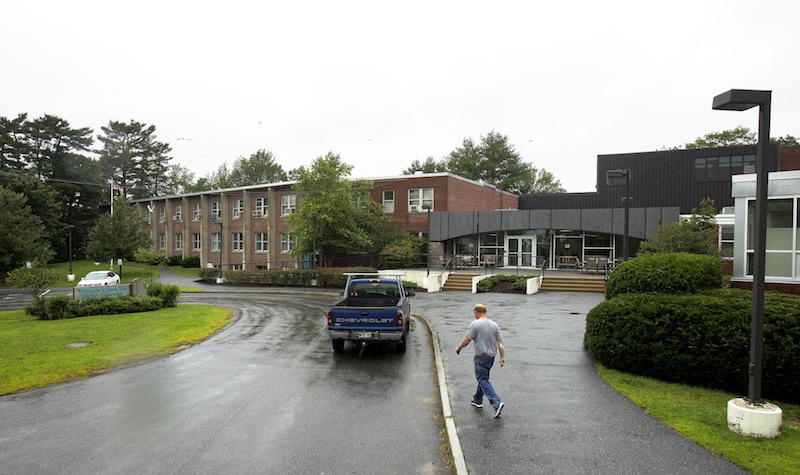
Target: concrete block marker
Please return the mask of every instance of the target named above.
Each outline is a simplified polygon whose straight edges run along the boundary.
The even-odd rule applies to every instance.
[[[767,438],[775,438],[779,436],[781,432],[782,416],[782,410],[776,405],[769,403],[765,403],[758,405],[752,404],[743,398],[736,398],[728,401],[727,423],[730,430],[741,435],[754,437]]]

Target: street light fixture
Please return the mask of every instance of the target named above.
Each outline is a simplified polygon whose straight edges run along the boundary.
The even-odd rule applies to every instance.
[[[631,198],[630,193],[631,169],[614,169],[606,171],[607,184],[612,186],[622,184],[620,183],[624,178],[625,192],[625,196],[623,197],[624,207],[624,225],[623,248],[623,261],[627,261],[629,258],[629,211]]]
[[[764,306],[765,259],[766,251],[766,217],[768,201],[768,175],[770,167],[768,152],[770,129],[771,99],[771,91],[732,89],[713,98],[712,109],[742,111],[759,106],[759,124],[756,161],[757,165],[755,219],[754,228],[754,259],[752,293],[751,330],[748,396],[746,402],[753,406],[767,406],[761,397]],[[733,429],[731,425],[731,402],[729,402],[729,426]],[[780,409],[777,408],[778,415],[780,419]]]
[[[218,244],[219,248],[219,275],[216,283],[222,283],[223,277],[223,247],[222,243],[223,235],[223,224],[221,219],[218,215],[214,213],[209,213],[209,219],[214,221],[218,224],[219,228],[219,240]]]
[[[426,276],[429,282],[430,268],[430,238],[431,226],[430,215],[432,207],[431,204],[423,204],[422,209],[427,211],[427,226],[428,224],[427,239],[426,258],[427,272]]]

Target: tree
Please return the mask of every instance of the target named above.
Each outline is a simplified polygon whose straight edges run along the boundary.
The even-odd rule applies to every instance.
[[[221,189],[233,187],[286,181],[288,176],[281,165],[276,162],[271,151],[260,149],[247,158],[239,157],[230,168],[226,162],[219,166],[215,171],[208,175],[203,183],[207,187],[204,189],[215,188]]]
[[[113,214],[106,214],[100,217],[95,226],[89,234],[87,250],[88,255],[97,260],[105,260],[122,258],[126,260],[133,259],[135,251],[140,248],[153,245],[149,235],[144,229],[143,218],[133,205],[128,204],[125,199],[121,197],[114,201]]]
[[[11,285],[18,288],[24,289],[35,299],[41,297],[45,289],[58,281],[58,271],[40,266],[38,262],[34,261],[29,269],[26,265],[10,271],[8,274],[8,280]]]
[[[688,149],[707,148],[754,145],[757,144],[757,134],[746,127],[738,126],[733,129],[720,132],[711,132],[699,137],[693,142],[685,144],[683,148]],[[800,141],[795,137],[788,134],[782,137],[770,137],[770,143],[777,144],[781,148],[800,147]],[[675,147],[676,149],[681,147]]]
[[[53,252],[47,240],[44,226],[28,205],[25,196],[4,187],[0,187],[0,239],[0,275],[4,275],[9,271],[20,266],[28,261],[48,262],[52,258]]]
[[[682,220],[678,222],[662,222],[658,230],[650,240],[640,244],[638,255],[662,253],[686,253],[719,256],[719,251],[717,241],[717,227],[715,222],[716,206],[713,200],[709,198],[701,200],[700,209],[693,209],[693,215],[687,220]]]
[[[407,169],[403,170],[402,174],[407,175],[412,175],[417,172],[430,173],[443,172],[447,171],[444,162],[437,162],[432,156],[428,156],[423,163],[418,160],[413,160],[411,164]]]
[[[429,156],[423,164],[416,160],[404,173],[409,174],[419,170],[427,172],[434,171],[445,171],[477,181],[482,181],[499,187],[504,190],[518,194],[541,193],[561,193],[566,191],[561,184],[549,171],[538,169],[531,164],[522,161],[521,157],[504,135],[491,131],[476,144],[472,138],[464,138],[463,143],[440,162],[436,162]]]
[[[102,169],[105,174],[124,190],[124,194],[139,198],[159,195],[168,183],[169,164],[171,148],[168,144],[156,140],[155,127],[132,120],[128,123],[110,121],[108,125],[100,128],[105,135],[98,135],[98,140],[103,143],[103,149],[99,151]]]
[[[339,155],[330,152],[324,156],[320,156],[307,168],[301,166],[297,169],[298,181],[294,187],[298,194],[298,211],[287,218],[296,239],[295,255],[312,253],[314,235],[320,254],[320,261],[323,265],[332,263],[333,258],[353,252],[374,252],[376,243],[374,237],[376,230],[387,223],[388,219],[383,211],[382,206],[369,198],[370,182],[353,182],[348,179],[353,167],[343,162]]]

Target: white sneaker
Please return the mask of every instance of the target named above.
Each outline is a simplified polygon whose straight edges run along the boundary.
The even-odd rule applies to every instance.
[[[500,418],[501,414],[502,411],[505,405],[505,404],[501,402],[496,410],[496,412],[494,416],[496,418]]]

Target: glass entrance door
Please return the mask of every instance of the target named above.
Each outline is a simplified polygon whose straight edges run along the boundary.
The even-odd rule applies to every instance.
[[[506,266],[533,267],[534,263],[534,252],[536,239],[535,236],[509,236],[507,239],[507,259]]]

